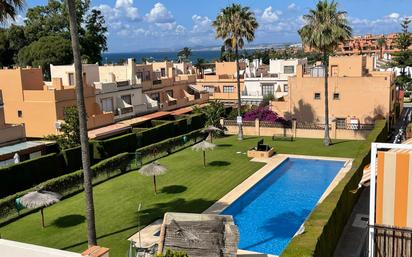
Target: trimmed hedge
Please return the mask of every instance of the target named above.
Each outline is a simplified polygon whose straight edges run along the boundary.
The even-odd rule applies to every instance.
[[[352,164],[352,168],[327,197],[326,199],[315,208],[305,223],[305,232],[301,235],[294,237],[280,257],[307,257],[311,256],[322,257],[328,257],[333,256],[334,251],[346,223],[351,214],[353,208],[361,192],[357,188],[363,174],[363,167],[370,162],[371,142],[385,142],[387,139],[387,122],[384,120],[376,121],[374,130],[370,133],[365,141],[360,148]]]
[[[63,175],[63,170],[64,166],[62,164],[61,156],[54,153],[46,155],[40,157],[25,161],[5,167],[0,170],[0,197],[4,197],[11,194],[24,190],[42,182],[58,176]]]
[[[105,140],[94,141],[93,146],[93,154],[94,152],[93,159],[104,159],[117,154],[125,152],[134,152],[138,145],[137,138],[135,133],[129,133],[124,135],[112,138]]]
[[[29,189],[4,198],[0,200],[0,216],[1,224],[19,216],[15,207],[15,199],[21,197],[29,192],[41,189],[56,192],[64,196],[67,196],[79,192],[83,190],[83,170],[79,170],[74,172],[51,179],[39,184],[35,187]],[[134,155],[127,153],[124,153],[111,157],[92,166],[93,178],[93,184],[99,183],[113,177],[131,170],[129,168],[134,160]],[[20,214],[30,212],[30,210],[25,209],[20,212]]]

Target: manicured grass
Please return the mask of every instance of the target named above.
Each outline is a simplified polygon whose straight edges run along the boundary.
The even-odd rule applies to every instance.
[[[136,172],[131,172],[115,178],[94,187],[98,241],[99,245],[111,248],[110,255],[114,257],[124,257],[128,248],[127,238],[138,231],[138,204],[143,203],[143,209],[140,215],[140,225],[144,226],[163,216],[164,212],[170,211],[191,212],[202,212],[220,198],[260,168],[264,164],[251,162],[244,153],[248,149],[256,144],[258,138],[248,138],[240,143],[235,136],[214,140],[218,147],[214,150],[207,153],[208,168],[202,168],[202,153],[186,149],[159,160],[160,163],[169,168],[168,173],[157,178],[159,194],[155,196],[152,187],[152,178],[142,176]],[[87,247],[86,229],[84,214],[84,195],[80,193],[46,209],[45,214],[47,228],[41,229],[39,213],[33,213],[1,228],[0,233],[2,238],[37,244],[62,249],[80,252]],[[312,155],[348,157],[355,156],[362,141],[336,141],[334,145],[329,147],[322,147],[322,140],[316,139],[298,139],[293,142],[272,142],[269,138],[265,138],[265,142],[274,146],[279,153],[307,154]]]

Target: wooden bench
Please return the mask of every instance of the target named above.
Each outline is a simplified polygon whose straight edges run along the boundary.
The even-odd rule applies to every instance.
[[[274,134],[272,137],[272,141],[293,141],[294,139],[295,138],[291,135],[279,134]]]

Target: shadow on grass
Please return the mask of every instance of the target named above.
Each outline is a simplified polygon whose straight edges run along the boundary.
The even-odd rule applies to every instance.
[[[72,214],[74,215],[68,215],[61,217],[57,218],[53,223],[52,225],[53,225],[60,228],[65,228],[75,226],[77,225],[85,222],[85,217],[82,215],[76,214]]]
[[[234,145],[230,144],[219,144],[216,146],[221,147],[231,147]]]
[[[186,191],[187,189],[187,187],[186,186],[178,185],[170,185],[172,186],[167,186],[162,188],[161,191],[161,193],[172,194],[181,193]]]
[[[130,236],[137,232],[140,229],[146,226],[158,219],[163,219],[164,213],[169,212],[201,213],[202,212],[212,205],[216,201],[212,201],[203,199],[196,199],[188,201],[182,198],[178,198],[168,202],[159,203],[152,205],[148,209],[144,209],[139,213],[136,208],[135,216],[136,214],[135,224],[120,229],[103,235],[98,235],[97,240],[111,236],[136,228]],[[62,250],[66,250],[85,244],[87,244],[87,240],[85,240],[62,248]],[[139,229],[138,223],[140,218],[140,227]],[[145,206],[145,203],[142,204]]]
[[[232,163],[225,161],[213,161],[207,164],[210,166],[215,166],[219,167],[224,166],[228,166]]]
[[[350,142],[350,140],[344,140],[346,141],[342,141],[334,142],[332,140],[331,146],[339,144],[344,143]]]

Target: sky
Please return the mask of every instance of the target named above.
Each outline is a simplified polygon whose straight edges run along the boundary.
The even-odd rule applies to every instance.
[[[215,39],[214,30],[211,24],[222,8],[233,3],[239,3],[250,8],[255,14],[259,24],[253,44],[282,43],[299,43],[300,39],[297,31],[304,23],[302,16],[315,6],[317,0],[244,0],[240,1],[226,0],[126,0],[91,0],[91,6],[102,11],[108,27],[108,52],[123,52],[146,51],[163,49],[168,50],[180,49],[185,46],[197,48],[221,45],[221,41]],[[349,20],[352,26],[354,35],[360,35],[368,33],[377,34],[396,32],[400,30],[399,24],[402,18],[412,15],[412,0],[339,0],[339,9],[346,11]],[[26,0],[27,4],[26,8],[47,3],[47,0]],[[17,23],[22,23],[24,19],[24,11],[17,19]]]

